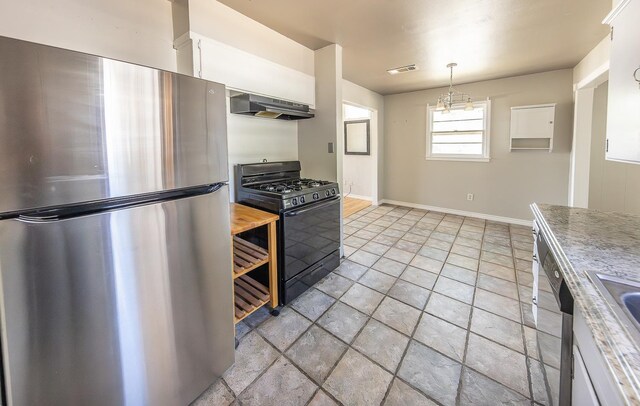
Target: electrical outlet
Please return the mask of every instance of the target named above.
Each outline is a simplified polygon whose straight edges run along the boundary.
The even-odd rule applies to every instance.
[[[474,199],[474,194],[470,193],[468,193],[467,196],[467,200],[469,201],[473,201]]]

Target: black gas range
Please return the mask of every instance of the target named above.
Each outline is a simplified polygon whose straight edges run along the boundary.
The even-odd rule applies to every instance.
[[[300,174],[301,166],[299,161],[265,163],[237,165],[235,171],[236,201],[260,209],[279,214],[278,231],[278,258],[279,292],[281,304],[287,304],[336,268],[339,264],[340,228],[340,196],[338,184],[334,182],[301,178]]]

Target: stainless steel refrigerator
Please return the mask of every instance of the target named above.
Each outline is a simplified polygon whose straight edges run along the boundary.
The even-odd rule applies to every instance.
[[[0,37],[0,341],[2,349],[2,389],[3,405],[184,405],[192,401],[234,362],[234,344],[225,98],[225,86],[199,79],[76,52]]]

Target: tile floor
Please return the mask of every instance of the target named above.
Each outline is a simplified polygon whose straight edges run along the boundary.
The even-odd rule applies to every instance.
[[[369,207],[345,219],[345,254],[348,258],[331,274],[281,312],[280,317],[272,317],[266,310],[258,312],[236,326],[240,341],[235,364],[193,404],[199,405],[380,405],[447,405],[548,404],[541,376],[542,366],[538,360],[536,334],[529,305],[532,285],[531,264],[532,241],[530,228],[401,207],[384,205]],[[540,300],[553,309],[554,297],[544,292]],[[560,341],[550,336],[548,345],[558,345]]]

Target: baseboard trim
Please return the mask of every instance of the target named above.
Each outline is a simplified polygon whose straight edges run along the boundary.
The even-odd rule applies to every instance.
[[[372,197],[363,196],[359,195],[351,194],[346,194],[342,196],[345,197],[351,197],[357,199],[369,201],[373,201]]]
[[[432,211],[436,211],[445,213],[471,217],[475,217],[487,220],[519,225],[528,226],[532,226],[534,220],[526,220],[507,217],[493,215],[482,213],[459,210],[426,205],[401,201],[386,199],[382,199],[378,202],[381,204],[385,203],[390,204]]]

